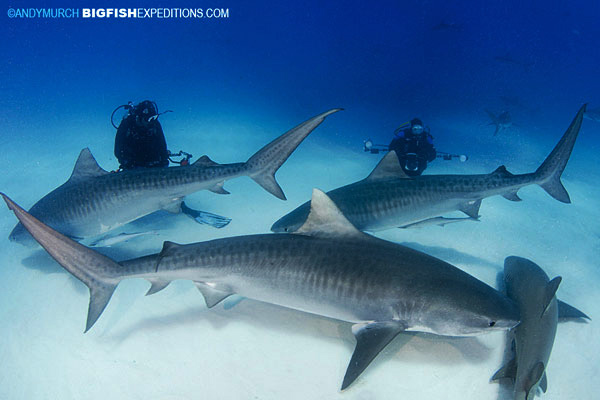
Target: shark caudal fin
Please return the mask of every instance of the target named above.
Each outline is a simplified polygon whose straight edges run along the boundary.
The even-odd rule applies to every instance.
[[[320,125],[327,116],[341,110],[338,108],[325,112],[310,119],[290,130],[256,152],[245,164],[248,169],[250,177],[271,194],[282,200],[286,200],[285,194],[277,182],[274,176],[276,172],[298,146],[316,127]]]
[[[584,114],[586,110],[585,103],[580,109],[563,136],[553,150],[536,171],[535,174],[538,180],[538,184],[549,194],[557,200],[566,203],[571,203],[570,198],[560,179],[566,165],[570,156],[581,126]]]
[[[90,300],[85,333],[89,330],[103,312],[120,280],[119,275],[120,265],[109,258],[76,242],[47,226],[21,208],[4,194],[0,193],[10,209],[14,212],[21,223],[39,243],[57,262],[89,288],[90,292]]]

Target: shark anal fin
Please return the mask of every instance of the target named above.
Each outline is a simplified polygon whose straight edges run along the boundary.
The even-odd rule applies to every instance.
[[[220,181],[222,182],[219,182],[210,188],[208,190],[214,193],[219,194],[229,194],[231,193],[224,189],[224,181]]]
[[[372,361],[381,351],[388,344],[400,333],[406,330],[407,326],[405,322],[401,321],[385,321],[363,324],[357,324],[353,325],[352,330],[356,338],[357,342],[355,349],[347,369],[342,385],[341,390],[346,389],[367,367]]]
[[[157,279],[150,279],[149,281],[151,282],[151,286],[146,294],[146,296],[148,296],[156,293],[166,288],[170,283],[170,281]]]
[[[195,284],[204,297],[206,304],[209,309],[213,307],[234,293],[218,289],[206,283],[196,281]]]
[[[546,291],[544,301],[544,307],[542,312],[542,316],[545,313],[555,296],[562,279],[560,276],[553,279],[548,283],[546,287]]]
[[[478,200],[471,201],[464,204],[460,206],[459,210],[464,213],[470,217],[475,219],[479,218],[479,211],[481,204],[482,199],[478,199]]]
[[[517,368],[516,358],[513,358],[506,364],[501,368],[492,376],[491,381],[495,381],[501,379],[509,379],[514,382],[516,378]]]
[[[559,320],[574,319],[578,319],[578,318],[591,320],[591,318],[576,308],[560,300],[556,300],[558,301],[558,314]]]
[[[544,373],[540,382],[539,386],[543,393],[546,393],[547,389],[547,376],[545,372]]]
[[[513,191],[515,192],[506,193],[502,195],[505,199],[516,202],[522,201],[522,199],[518,196],[517,191]]]

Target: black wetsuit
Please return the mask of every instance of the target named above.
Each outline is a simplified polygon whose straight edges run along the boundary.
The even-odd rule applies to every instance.
[[[389,150],[395,150],[401,167],[408,176],[420,176],[427,167],[427,163],[433,161],[436,157],[437,153],[433,145],[433,138],[429,133],[425,132],[415,135],[411,132],[410,128],[403,131],[389,144]]]
[[[169,163],[167,145],[161,125],[156,118],[148,122],[138,115],[130,114],[119,125],[115,139],[114,153],[120,164],[120,169],[130,169],[140,167],[167,167]]]

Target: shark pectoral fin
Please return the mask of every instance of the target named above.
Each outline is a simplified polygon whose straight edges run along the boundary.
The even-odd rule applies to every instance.
[[[586,319],[591,320],[591,318],[576,308],[560,300],[556,300],[558,301],[558,313],[559,321],[562,322],[569,319]]]
[[[516,378],[517,368],[516,358],[514,358],[511,360],[501,368],[492,376],[491,381],[494,381],[502,379],[509,379],[514,382]]]
[[[84,148],[81,152],[75,164],[72,174],[67,182],[72,183],[79,182],[93,177],[105,175],[110,173],[100,167],[88,148]]]
[[[508,200],[518,202],[523,200],[518,196],[517,191],[513,191],[515,192],[506,193],[502,195],[504,198]]]
[[[235,293],[218,289],[217,289],[209,284],[201,282],[196,281],[195,284],[204,297],[206,304],[209,309],[213,307],[228,297]]]
[[[356,229],[346,218],[335,204],[325,193],[318,189],[313,189],[310,212],[305,222],[294,234],[304,234],[312,236],[331,237],[366,237],[367,235]]]
[[[365,180],[374,180],[390,178],[403,178],[410,179],[403,170],[400,166],[397,156],[395,151],[392,150],[387,153],[377,165]]]
[[[544,372],[541,380],[539,386],[543,393],[546,393],[547,389],[547,377],[545,372]]]
[[[157,279],[147,279],[151,282],[151,286],[146,294],[146,296],[148,296],[156,293],[162,290],[167,287],[170,283],[170,281]]]
[[[207,189],[210,191],[214,193],[221,194],[230,194],[230,192],[229,192],[223,188],[224,184],[224,181],[222,181]]]
[[[362,324],[356,324],[352,326],[352,331],[356,338],[357,342],[355,349],[345,374],[341,389],[342,390],[346,389],[367,367],[372,361],[383,349],[388,344],[400,333],[406,330],[407,326],[405,322],[401,321],[385,321]]]
[[[471,201],[464,204],[460,206],[459,210],[464,213],[470,217],[475,219],[479,218],[479,211],[481,204],[482,199],[478,199],[478,200]]]
[[[547,285],[546,287],[546,291],[544,297],[544,305],[542,315],[545,313],[549,306],[551,302],[555,296],[562,279],[560,276],[558,276],[550,281]]]
[[[96,282],[96,284],[90,287],[90,298],[86,326],[84,333],[86,333],[94,324],[100,316],[106,307],[117,285],[113,285],[100,282]]]

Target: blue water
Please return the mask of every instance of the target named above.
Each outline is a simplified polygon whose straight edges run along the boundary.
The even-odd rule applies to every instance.
[[[187,242],[267,231],[273,221],[307,199],[313,187],[329,190],[365,177],[381,157],[362,152],[363,139],[388,144],[396,127],[417,115],[430,127],[438,150],[469,155],[469,162],[435,160],[425,173],[485,174],[504,164],[514,173],[532,172],[552,149],[583,102],[600,108],[598,69],[600,26],[600,3],[591,1],[553,2],[377,2],[280,2],[231,0],[195,5],[188,1],[94,4],[98,7],[195,7],[228,9],[228,19],[8,19],[9,4],[2,8],[0,82],[1,189],[26,208],[67,179],[80,150],[88,146],[105,170],[118,167],[112,149],[115,132],[108,117],[117,105],[149,99],[174,112],[160,117],[170,149],[208,155],[218,162],[242,162],[267,142],[311,116],[338,106],[346,110],[328,118],[299,148],[277,175],[290,201],[282,203],[245,178],[226,183],[230,196],[201,193],[190,196],[191,205],[234,218],[232,224],[221,231],[199,228],[184,217],[160,215],[140,223],[142,227],[160,225],[164,232],[108,251],[119,258],[158,251],[163,240]],[[449,341],[416,334],[408,345],[395,344],[345,393],[337,391],[354,343],[347,325],[254,302],[244,302],[232,310],[206,310],[194,288],[181,282],[153,298],[144,298],[145,282],[124,283],[95,331],[82,335],[88,292],[44,254],[3,240],[0,273],[5,289],[1,296],[0,358],[5,372],[0,375],[0,398],[154,398],[158,399],[225,398],[371,399],[394,398],[510,398],[487,381],[502,362],[502,336]],[[412,246],[450,262],[493,285],[505,257],[514,254],[534,258],[551,276],[563,275],[559,296],[593,317],[597,314],[597,258],[600,242],[597,182],[600,122],[585,120],[563,178],[573,204],[559,204],[538,188],[527,187],[519,193],[525,202],[515,204],[498,197],[483,201],[481,223],[428,228],[407,234],[393,230],[379,236]],[[592,324],[560,325],[548,371],[549,387],[546,398],[592,398],[598,373],[598,329]],[[495,137],[485,110],[510,110],[515,126]],[[0,214],[1,231],[7,236],[16,220],[7,210]]]

